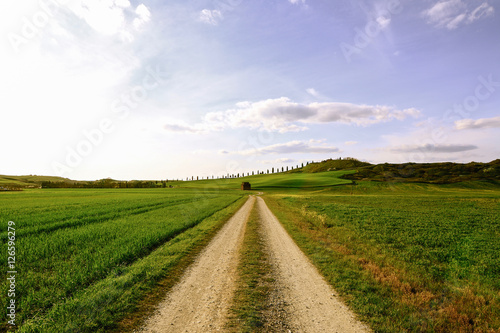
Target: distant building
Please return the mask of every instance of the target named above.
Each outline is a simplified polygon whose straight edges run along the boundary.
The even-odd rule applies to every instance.
[[[243,182],[241,185],[241,190],[251,190],[251,184],[248,182]]]

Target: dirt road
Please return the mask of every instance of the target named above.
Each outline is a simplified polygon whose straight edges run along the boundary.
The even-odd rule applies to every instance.
[[[235,281],[237,274],[238,252],[244,233],[247,220],[255,201],[255,197],[250,197],[244,205],[226,224],[213,239],[180,281],[159,306],[159,310],[149,319],[141,332],[214,332],[223,331],[234,291],[236,286]]]
[[[160,304],[159,309],[147,322],[142,332],[223,332],[227,323],[228,313],[236,286],[239,249],[244,235],[246,222],[255,202],[260,215],[262,234],[272,267],[272,272],[277,288],[273,291],[276,306],[281,308],[276,311],[287,314],[279,319],[287,322],[280,327],[287,327],[286,332],[371,332],[368,328],[355,319],[351,311],[336,298],[334,292],[290,237],[266,205],[263,199],[251,196],[245,204],[225,225],[186,273],[179,284],[175,286],[166,299]]]

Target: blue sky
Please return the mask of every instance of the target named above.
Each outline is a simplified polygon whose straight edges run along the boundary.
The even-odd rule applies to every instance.
[[[0,3],[0,102],[1,116],[0,147],[2,155],[0,174],[38,174],[63,176],[75,179],[157,179],[220,175],[252,171],[348,156],[374,163],[387,162],[490,161],[499,157],[500,121],[500,4],[491,0],[360,1],[286,0],[263,1],[227,0],[206,1],[58,0]]]

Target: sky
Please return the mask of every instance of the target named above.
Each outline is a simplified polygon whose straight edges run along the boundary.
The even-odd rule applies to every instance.
[[[500,2],[492,0],[265,0],[169,0],[29,0],[0,2],[0,175],[52,175],[81,180],[93,180],[109,177],[122,180],[143,179],[184,179],[192,176],[209,177],[263,170],[334,158],[354,157],[371,163],[432,162],[488,162],[500,156]]]

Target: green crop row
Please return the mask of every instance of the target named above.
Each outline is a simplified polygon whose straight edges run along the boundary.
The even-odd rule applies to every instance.
[[[158,248],[234,203],[242,195],[202,191],[143,190],[139,193],[120,190],[103,192],[97,191],[76,190],[60,192],[56,190],[27,191],[18,195],[0,199],[4,229],[7,230],[6,221],[13,220],[16,224],[16,302],[17,306],[16,321],[19,325],[28,320],[34,322],[64,304],[106,279],[120,276],[139,260],[147,257]],[[1,295],[7,295],[6,270],[2,270],[0,289]],[[3,241],[0,250],[3,258],[7,251],[7,243]],[[38,196],[39,201],[25,200],[24,193],[28,196]],[[8,299],[2,297],[1,306],[6,309]],[[2,322],[7,322],[5,310],[0,316]],[[52,209],[47,210],[43,205],[44,201]],[[37,211],[42,217],[38,220]],[[142,270],[140,274],[149,274]]]

